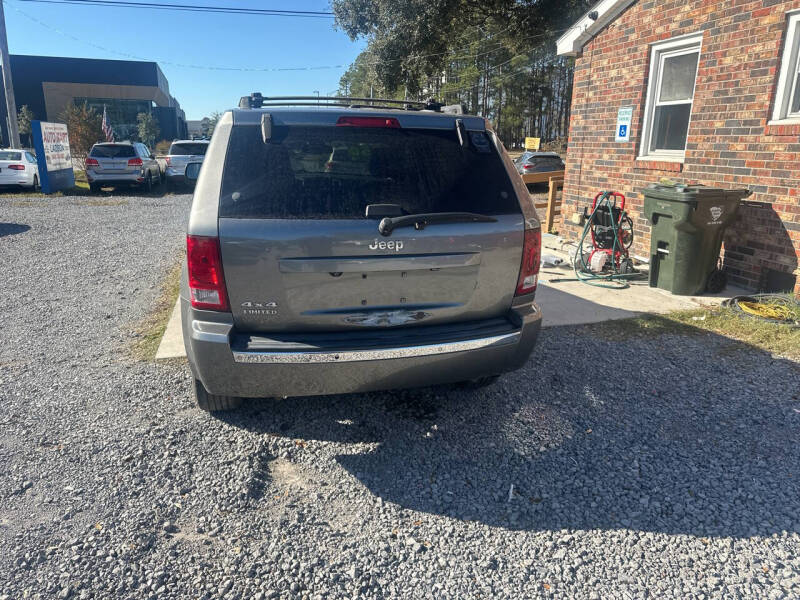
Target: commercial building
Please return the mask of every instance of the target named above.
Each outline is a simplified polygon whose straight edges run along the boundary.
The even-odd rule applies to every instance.
[[[185,138],[187,133],[185,115],[176,99],[170,95],[168,81],[156,62],[11,55],[10,64],[17,108],[27,104],[37,120],[57,121],[68,103],[87,103],[101,114],[105,109],[116,139],[123,140],[134,136],[137,129],[137,114],[148,111],[158,120],[161,139]],[[8,140],[7,123],[4,104],[0,103],[3,117],[0,123],[4,142]]]
[[[768,291],[791,290],[800,294],[798,263],[800,256],[800,0],[743,0],[602,0],[558,40],[558,54],[576,58],[561,225],[559,231],[575,240],[583,228],[572,221],[598,191],[612,189],[628,197],[637,235],[635,255],[649,256],[650,225],[642,214],[642,189],[664,177],[680,182],[732,188],[747,187],[755,193],[740,208],[736,222],[726,233],[723,266],[732,282],[749,288]]]

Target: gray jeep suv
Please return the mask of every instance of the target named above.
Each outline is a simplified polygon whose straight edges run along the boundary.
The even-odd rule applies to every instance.
[[[239,105],[254,107],[227,111],[218,124],[204,161],[187,166],[186,179],[197,178],[187,235],[187,258],[180,291],[183,334],[199,407],[212,411],[234,409],[244,397],[279,397],[357,392],[463,382],[481,386],[526,363],[541,327],[541,313],[534,301],[540,257],[540,225],[526,189],[501,143],[483,118],[438,112],[438,106],[397,109],[382,107],[263,105],[264,99],[254,94]]]

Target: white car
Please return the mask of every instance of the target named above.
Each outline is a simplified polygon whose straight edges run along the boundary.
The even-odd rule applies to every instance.
[[[181,184],[186,183],[185,174],[185,169],[187,164],[195,162],[202,162],[209,145],[209,140],[174,140],[165,159],[166,165],[165,175],[167,183],[172,184]]]
[[[0,151],[0,186],[12,185],[19,186],[35,191],[39,189],[39,185],[38,168],[36,158],[29,152],[25,150],[5,149]]]

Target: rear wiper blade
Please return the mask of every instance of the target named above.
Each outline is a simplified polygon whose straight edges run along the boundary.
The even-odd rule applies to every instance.
[[[427,213],[384,218],[380,221],[378,229],[382,236],[390,236],[393,230],[404,227],[413,226],[418,230],[422,230],[428,225],[440,223],[481,222],[497,222],[496,218],[489,216],[475,213],[465,212],[443,212],[439,213]]]

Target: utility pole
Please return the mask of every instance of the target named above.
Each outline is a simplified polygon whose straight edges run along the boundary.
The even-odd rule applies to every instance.
[[[0,65],[2,69],[3,84],[5,95],[5,99],[8,115],[7,124],[8,122],[9,144],[10,148],[20,148],[21,146],[18,128],[17,111],[14,95],[10,64],[3,6],[3,0],[0,0]]]

